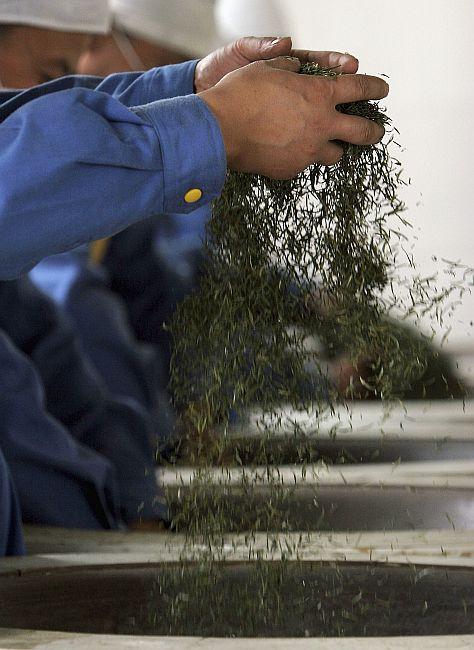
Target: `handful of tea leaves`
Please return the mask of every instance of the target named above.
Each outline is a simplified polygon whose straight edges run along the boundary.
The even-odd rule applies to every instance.
[[[308,349],[308,340],[314,337],[329,349],[343,348],[357,367],[357,359],[366,358],[365,375],[359,379],[367,393],[385,399],[397,397],[422,375],[426,366],[426,341],[421,337],[401,338],[386,316],[396,307],[406,314],[415,314],[421,305],[424,311],[432,298],[429,287],[415,281],[408,291],[409,304],[403,306],[395,292],[397,257],[404,238],[400,231],[404,206],[398,196],[401,183],[401,165],[388,151],[394,138],[390,136],[375,146],[344,145],[343,159],[333,167],[313,165],[294,179],[282,182],[260,176],[229,172],[221,197],[214,204],[205,250],[205,262],[200,287],[178,309],[171,328],[175,340],[172,364],[172,390],[188,431],[199,438],[218,424],[226,424],[233,413],[257,404],[266,413],[282,403],[301,409],[326,408],[336,396],[319,365],[319,354]],[[375,102],[362,101],[337,107],[344,113],[366,117],[388,127],[390,120]],[[334,77],[341,73],[311,63],[301,67],[301,73]]]

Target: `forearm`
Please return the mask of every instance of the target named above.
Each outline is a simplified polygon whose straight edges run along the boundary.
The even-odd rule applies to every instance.
[[[38,98],[15,111],[0,126],[0,278],[11,278],[25,272],[44,257],[111,235],[138,221],[168,212],[187,214],[217,197],[225,180],[226,158],[219,126],[204,102],[197,96],[169,99],[131,109],[102,92],[76,89]],[[186,202],[186,193],[193,188],[201,189],[202,199],[193,203]]]

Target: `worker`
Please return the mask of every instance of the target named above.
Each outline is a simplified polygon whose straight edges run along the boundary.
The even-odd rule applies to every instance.
[[[340,139],[363,144],[377,141],[384,132],[369,122],[340,115],[334,109],[338,103],[386,96],[388,86],[380,79],[350,75],[335,82],[323,79],[306,79],[293,74],[300,66],[296,60],[280,59],[248,66],[229,74],[228,50],[204,59],[138,75],[120,75],[103,80],[67,78],[22,92],[7,91],[0,95],[0,272],[3,278],[13,277],[30,268],[43,257],[115,233],[130,224],[166,211],[187,213],[218,195],[223,182],[227,163],[237,170],[260,172],[276,178],[290,177],[315,160],[328,164],[338,161],[343,150],[331,140]],[[13,377],[27,377],[31,387],[31,371],[5,341],[4,349],[13,370]],[[343,64],[354,70],[355,59],[343,55],[309,53],[309,57],[326,65]],[[265,46],[274,54],[288,53],[292,44],[286,39]],[[5,529],[15,526],[15,517],[3,512]],[[42,408],[42,394],[35,388],[29,397]],[[83,462],[97,476],[93,456]],[[68,444],[58,444],[58,454],[71,451]],[[10,485],[3,468],[1,486]],[[90,217],[90,204],[98,211]],[[106,491],[108,501],[115,496]],[[33,457],[31,467],[39,464]],[[104,475],[103,487],[110,476]]]
[[[152,443],[163,448],[174,430],[174,422],[165,390],[167,383],[166,366],[151,348],[135,342],[129,328],[125,311],[107,288],[103,272],[90,265],[86,250],[77,250],[72,253],[48,259],[35,270],[32,277],[41,288],[66,309],[78,325],[77,332],[82,335],[81,344],[109,390],[120,397],[131,398],[143,408],[151,419]],[[11,28],[5,33],[7,25],[3,24],[2,53],[2,74],[12,85],[29,87],[39,80],[34,66],[38,61],[30,55],[39,51],[45,58],[38,69],[46,71],[50,80],[63,69],[71,69],[73,61],[84,42],[84,34],[71,32],[66,35],[54,29],[58,16],[58,8],[48,3],[41,10],[40,28],[29,25]],[[194,20],[194,27],[203,30],[211,16],[203,1]],[[57,59],[67,61],[67,65],[48,67],[48,54],[52,51]],[[206,48],[201,35],[202,53],[214,44],[212,37],[206,37]],[[173,278],[163,286],[179,288],[178,278]],[[64,402],[64,395],[56,391],[56,402]],[[96,35],[94,42],[108,42],[107,34],[99,39]],[[83,13],[78,4],[75,10],[82,22]],[[92,20],[93,8],[87,7],[88,19]],[[9,3],[9,20],[16,20]],[[55,404],[48,403],[49,409],[55,413]],[[87,47],[97,53],[97,46],[92,49],[90,39]],[[195,212],[193,222],[200,223]],[[22,2],[22,12],[28,3]],[[39,11],[35,3],[34,13]],[[72,43],[72,53],[68,50]],[[207,2],[208,9],[213,5]],[[159,280],[158,273],[155,282]]]

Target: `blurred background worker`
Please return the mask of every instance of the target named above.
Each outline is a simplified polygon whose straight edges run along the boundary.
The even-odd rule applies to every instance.
[[[22,88],[43,83],[61,76],[74,73],[81,54],[91,46],[95,35],[108,33],[110,26],[110,12],[107,0],[68,0],[58,3],[53,0],[40,0],[33,2],[26,0],[3,0],[0,4],[0,31],[1,43],[0,80],[3,88]]]
[[[25,277],[19,280],[0,283],[0,523],[0,554],[17,554],[24,551],[21,536],[21,516],[25,522],[83,528],[114,528],[155,524],[158,528],[168,513],[154,474],[154,451],[150,441],[153,431],[149,415],[134,400],[111,394],[95,371],[66,318],[55,305]],[[82,52],[90,46],[94,35],[108,31],[110,19],[106,1],[67,1],[60,4],[40,0],[16,2],[0,0],[0,78],[6,87],[32,86],[73,71]]]

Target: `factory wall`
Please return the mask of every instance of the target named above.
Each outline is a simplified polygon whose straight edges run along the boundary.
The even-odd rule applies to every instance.
[[[391,93],[387,106],[395,124],[400,131],[399,141],[405,149],[400,156],[411,183],[404,196],[409,208],[407,215],[414,226],[413,235],[416,239],[414,253],[422,273],[430,273],[436,265],[431,259],[433,255],[459,260],[474,267],[474,209],[473,205],[474,161],[474,0],[339,0],[335,2],[320,2],[316,0],[278,0],[297,46],[348,51],[357,55],[360,60],[362,72],[390,75]],[[473,295],[465,297],[452,322],[452,332],[447,343],[453,349],[464,347],[474,348],[474,329],[469,323],[474,320],[474,286]]]

